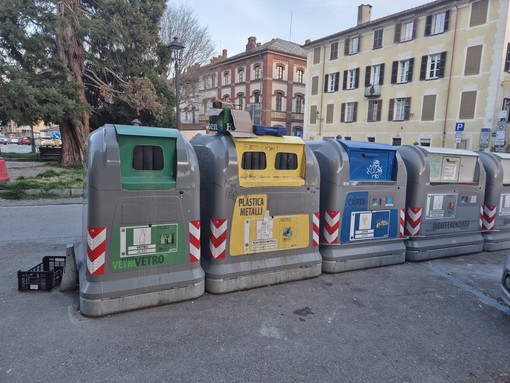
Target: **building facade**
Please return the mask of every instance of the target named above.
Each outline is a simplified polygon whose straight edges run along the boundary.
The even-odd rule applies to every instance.
[[[211,63],[198,69],[199,73],[198,94],[195,98],[199,100],[195,105],[195,111],[198,115],[201,122],[206,123],[208,118],[206,114],[207,110],[212,107],[213,101],[221,101],[237,109],[247,110],[251,112],[253,122],[260,125],[285,127],[289,134],[302,135],[303,129],[305,87],[306,65],[306,52],[300,45],[279,39],[272,39],[269,43],[261,44],[256,42],[256,37],[251,36],[248,40],[245,52],[229,57],[226,50],[219,56],[212,59]],[[189,120],[181,114],[181,120],[184,125]]]
[[[510,51],[509,0],[437,0],[414,8],[371,21],[371,5],[361,5],[358,9],[358,24],[354,27],[314,41],[307,41],[303,47],[307,50],[307,80],[304,139],[312,139],[341,136],[346,139],[381,142],[395,145],[408,144],[478,150],[504,150],[505,144],[506,125],[510,117]]]

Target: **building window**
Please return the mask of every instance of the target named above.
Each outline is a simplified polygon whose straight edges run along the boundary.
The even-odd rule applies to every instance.
[[[333,123],[334,117],[333,119],[334,113],[334,104],[327,104],[326,109],[326,123],[331,124]]]
[[[244,68],[239,68],[238,71],[238,82],[244,82]]]
[[[284,93],[279,92],[275,93],[276,102],[275,106],[275,110],[279,112],[283,111],[282,110],[283,94]]]
[[[325,87],[324,92],[327,93],[334,92],[338,91],[339,81],[339,72],[335,72],[337,73],[333,73],[327,74],[325,76],[325,81],[324,83]]]
[[[371,136],[368,136],[367,139],[368,142],[375,142],[375,137]]]
[[[228,95],[224,95],[223,97],[223,101],[228,102],[230,101],[230,96]]]
[[[398,137],[393,137],[392,140],[392,146],[401,146],[402,142],[402,138]]]
[[[423,103],[422,107],[421,120],[424,121],[434,121],[435,117],[436,95],[425,95],[423,98]]]
[[[284,71],[284,67],[280,65],[279,64],[276,68],[277,76],[275,77],[279,80],[283,80]]]
[[[384,72],[384,64],[380,64],[378,65],[368,66],[366,67],[365,78],[365,87],[367,87],[373,85],[381,85],[383,84]]]
[[[346,90],[355,89],[359,87],[359,68],[355,68],[357,69],[344,70],[343,85],[343,90]]]
[[[391,82],[392,84],[403,83],[407,83],[412,81],[413,70],[414,66],[414,58],[398,61],[394,61],[392,65],[392,71]]]
[[[383,100],[370,100],[369,102],[368,109],[367,122],[372,122],[381,121],[382,101]]]
[[[211,86],[212,88],[216,88],[217,84],[216,83],[216,75],[212,75],[211,78]]]
[[[506,56],[505,63],[505,69],[503,69],[507,72],[510,72],[510,43],[508,43],[507,46]]]
[[[464,76],[472,75],[476,75],[480,73],[480,69],[482,52],[482,45],[467,47]],[[509,65],[509,53],[507,48],[506,60],[505,65],[505,71],[508,71]]]
[[[243,93],[240,93],[237,95],[238,103],[237,107],[238,106],[240,110],[243,110],[245,105],[244,100],[245,98]]]
[[[313,64],[319,64],[320,62],[321,51],[321,47],[316,47],[315,49],[314,47],[313,58]]]
[[[446,62],[446,51],[441,53],[435,54],[422,57],[420,76],[420,80],[424,80],[435,79],[444,77],[445,66]]]
[[[476,100],[477,92],[475,91],[466,91],[461,93],[461,99],[459,117],[461,119],[473,119],[475,115]]]
[[[359,36],[356,36],[348,38],[345,41],[344,51],[344,55],[351,55],[356,54],[359,52],[360,38]]]
[[[479,25],[485,24],[487,19],[488,5],[488,0],[479,0],[481,1],[476,1],[471,4],[471,10],[470,27],[473,27]]]
[[[223,78],[223,85],[230,85],[230,72],[226,71],[225,73],[224,71]]]
[[[342,103],[341,106],[341,122],[349,123],[358,121],[357,120],[357,102],[351,102],[347,103]]]
[[[382,48],[383,38],[383,30],[382,28],[374,31],[373,42],[373,49],[378,49]]]
[[[449,20],[449,16],[450,12],[448,9],[447,11],[432,15],[427,16],[426,21],[425,32],[425,36],[440,34],[448,30]]]
[[[319,82],[319,76],[315,76],[313,77],[312,78],[311,95],[316,95],[318,94]]]
[[[409,41],[414,39],[416,34],[416,24],[415,19],[411,21],[397,24],[395,27],[395,31],[394,42],[396,43]]]
[[[503,101],[502,110],[506,112],[506,121],[507,123],[510,122],[510,99],[508,98],[504,98]]]
[[[254,103],[260,103],[260,93],[259,91],[255,91],[253,94],[254,99]]]
[[[296,95],[295,108],[295,113],[299,113],[299,114],[303,113],[303,109],[302,111],[303,105],[303,100],[304,100],[302,95]]]
[[[398,98],[396,99],[390,99],[389,114],[389,121],[400,121],[409,120],[410,116],[410,108],[411,98]]]
[[[330,60],[334,60],[338,58],[338,42],[332,42],[330,46]]]
[[[296,75],[296,79],[297,81],[295,82],[302,84],[304,79],[304,71],[300,69],[298,69],[296,73],[297,77]]]

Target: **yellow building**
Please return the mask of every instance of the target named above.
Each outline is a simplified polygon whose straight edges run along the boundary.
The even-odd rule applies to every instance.
[[[507,123],[510,119],[510,37],[508,0],[437,0],[417,7],[371,21],[371,5],[360,5],[358,9],[358,21],[355,27],[312,41],[307,41],[303,47],[307,50],[307,76],[304,139],[314,139],[341,136],[345,139],[386,143],[395,145],[416,143],[427,146],[489,150],[495,143],[497,151],[504,148]]]

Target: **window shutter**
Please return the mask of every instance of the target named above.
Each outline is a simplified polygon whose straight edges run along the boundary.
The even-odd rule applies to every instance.
[[[426,56],[422,56],[420,74],[420,80],[425,80],[426,78],[426,73],[428,58],[428,56],[424,55]]]
[[[374,120],[372,118],[374,105],[375,101],[370,101],[368,107],[368,114],[367,121],[369,122],[373,122]]]
[[[380,65],[380,81],[379,85],[383,85],[384,81],[384,71],[385,65],[384,63]]]
[[[401,23],[397,23],[395,26],[394,42],[396,43],[400,42],[401,36],[401,27],[402,27]]]
[[[391,85],[392,84],[396,84],[397,82],[398,65],[399,63],[398,61],[394,61],[392,64]]]
[[[340,122],[345,122],[345,109],[346,105],[345,103],[341,103],[341,117]]]
[[[445,14],[444,29],[444,31],[447,31],[449,27],[449,22],[450,10],[447,10]]]
[[[410,109],[411,99],[410,97],[405,99],[404,116],[404,120],[409,120],[410,116]]]
[[[394,109],[395,99],[390,99],[389,111],[388,116],[388,121],[393,121]]]
[[[348,71],[346,70],[344,70],[343,77],[343,88],[341,89],[346,90],[347,88],[347,83]]]
[[[337,72],[335,74],[335,79],[334,90],[335,92],[339,90],[339,74],[341,73]]]
[[[446,62],[446,51],[445,51],[441,53],[439,71],[438,75],[440,78],[444,77]]]
[[[415,39],[416,37],[417,20],[418,19],[414,19],[413,22],[413,28],[412,35],[412,39]]]
[[[359,82],[360,72],[360,68],[356,68],[355,73],[355,81],[354,88],[359,88]]]
[[[380,121],[381,120],[381,116],[383,103],[382,99],[380,100],[378,100],[377,118],[377,121]]]
[[[409,62],[409,69],[408,82],[410,82],[412,81],[414,65],[414,58],[411,58]]]
[[[505,71],[508,72],[510,71],[510,43],[508,43],[507,46],[507,50],[505,66]]]
[[[432,22],[432,15],[428,15],[426,18],[426,22],[425,31],[424,35],[426,36],[430,36],[431,32]]]
[[[372,66],[366,66],[365,77],[365,82],[364,86],[367,87],[371,85],[370,83],[371,67]]]
[[[353,118],[353,122],[356,122],[357,120],[357,110],[358,102],[356,102],[354,103]]]
[[[325,75],[324,86],[324,93],[328,92],[328,86],[329,78],[329,74],[327,74]]]
[[[346,40],[345,38],[344,51],[344,55],[349,55],[350,44],[350,40],[348,37]]]

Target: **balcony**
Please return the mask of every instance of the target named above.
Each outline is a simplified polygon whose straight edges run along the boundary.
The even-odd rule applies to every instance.
[[[365,89],[364,96],[369,98],[376,97],[380,97],[381,95],[381,86],[379,85],[372,85],[365,87]]]

